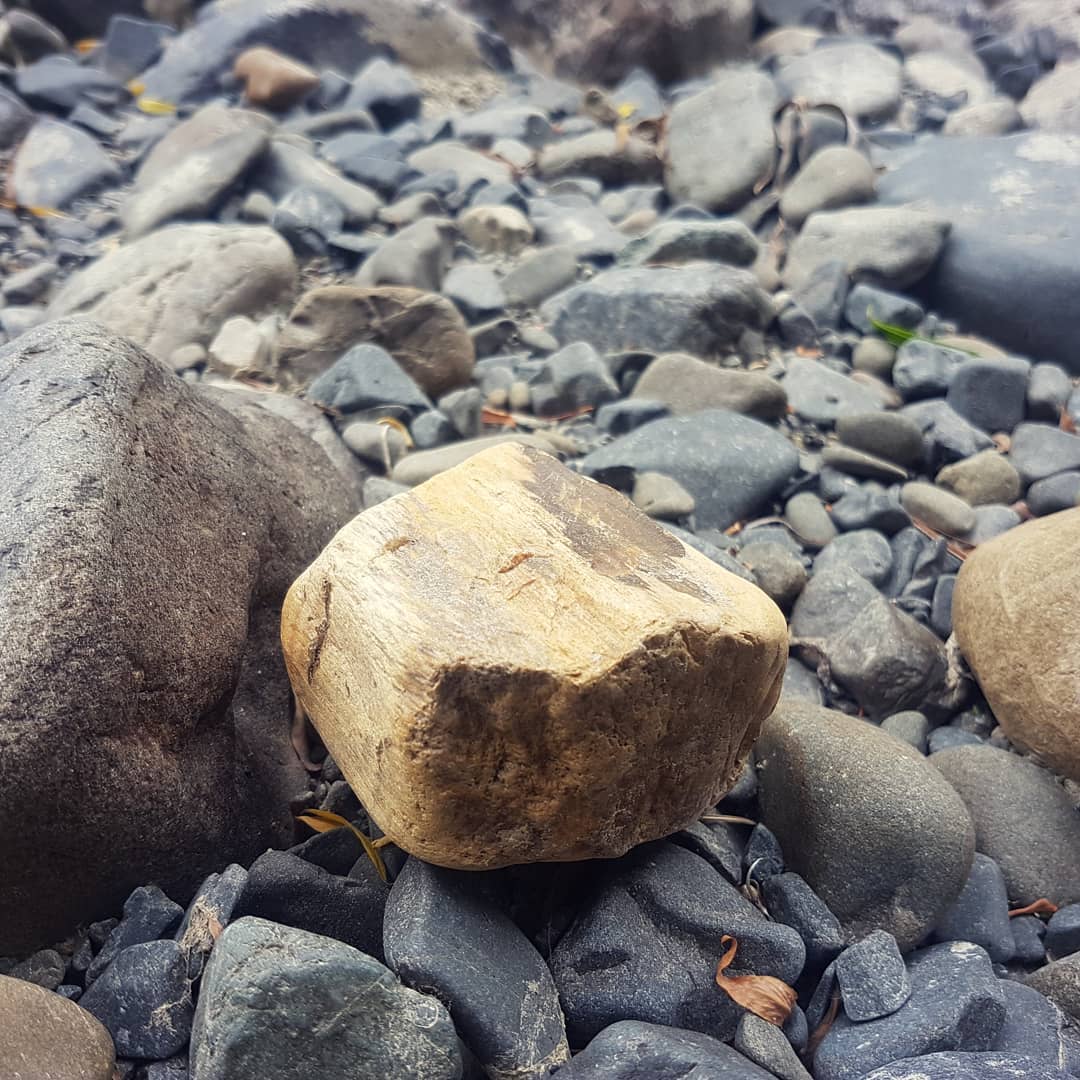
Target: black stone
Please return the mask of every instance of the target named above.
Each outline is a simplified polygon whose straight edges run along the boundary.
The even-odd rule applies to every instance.
[[[786,872],[767,879],[764,883],[763,890],[766,908],[774,920],[791,927],[798,932],[806,948],[806,968],[808,972],[821,971],[837,957],[844,945],[843,932],[839,922],[826,905],[801,876],[793,872]]]
[[[234,920],[247,914],[339,940],[381,960],[383,955],[383,912],[390,886],[378,879],[374,869],[364,878],[336,876],[287,852],[268,851],[251,865],[247,881],[233,911]]]
[[[640,847],[608,867],[608,877],[551,954],[551,966],[566,1015],[571,1044],[581,1046],[610,1023],[627,1018],[701,1031],[722,1039],[733,1037],[741,1010],[715,987],[717,963],[724,950],[720,938],[730,934],[740,943],[730,973],[770,974],[792,984],[802,969],[806,949],[793,929],[767,920],[734,887],[701,858],[674,844],[660,842]]]
[[[563,1016],[552,978],[540,954],[498,905],[489,875],[438,868],[411,857],[392,887],[385,910],[384,945],[387,963],[407,985],[433,993],[446,1003],[459,1033],[490,1075],[539,1075],[569,1059]]]
[[[1080,951],[1080,902],[1061,907],[1050,919],[1046,927],[1044,943],[1046,951],[1055,960]]]
[[[907,964],[912,993],[906,1004],[896,1012],[876,1020],[857,1023],[840,1013],[815,1053],[813,1070],[816,1080],[855,1080],[892,1061],[945,1050],[986,1051],[994,1047],[1006,1018],[1005,998],[985,951],[973,945],[956,943],[934,945],[911,955]]]
[[[419,410],[432,408],[431,402],[412,379],[404,372],[389,353],[374,344],[360,344],[350,349],[312,383],[306,394],[309,399],[345,413],[349,413],[382,405],[400,405]]]
[[[184,917],[184,909],[167,897],[159,887],[152,885],[135,889],[124,903],[122,919],[109,936],[88,970],[86,978],[88,985],[98,978],[119,953],[130,946],[170,936]]]
[[[755,1065],[736,1050],[713,1038],[697,1032],[632,1020],[624,1020],[613,1024],[597,1034],[583,1051],[557,1073],[560,1080],[673,1080],[683,1077],[704,1080],[774,1080],[773,1074]]]
[[[190,1037],[194,1008],[185,955],[175,941],[151,941],[126,947],[81,997],[79,1004],[101,1021],[112,1037],[118,1056],[164,1060],[184,1049]]]
[[[855,944],[842,951],[836,959],[834,970],[846,1017],[860,1023],[892,1015],[911,998],[912,989],[895,936],[883,930],[876,930]]]

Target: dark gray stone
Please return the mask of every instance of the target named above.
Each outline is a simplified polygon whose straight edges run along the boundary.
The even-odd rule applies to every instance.
[[[390,887],[378,878],[373,867],[357,876],[341,877],[286,852],[268,851],[251,865],[247,879],[233,910],[233,917],[254,916],[341,941],[381,960],[383,953],[383,912]]]
[[[1044,944],[1045,924],[1036,916],[1019,916],[1009,919],[1014,942],[1014,960],[1018,963],[1029,965],[1043,965],[1046,960],[1046,952]]]
[[[543,410],[533,408],[539,414],[556,415],[588,406],[598,406],[617,400],[619,396],[619,388],[608,366],[592,346],[585,342],[577,342],[565,346],[547,359],[537,377],[537,383],[549,385],[551,392]]]
[[[1055,424],[1072,391],[1072,378],[1060,365],[1044,362],[1033,364],[1030,374],[1027,392],[1027,412],[1030,419],[1049,421]]]
[[[1019,472],[1026,485],[1062,472],[1080,470],[1080,436],[1069,433],[1056,426],[1036,423],[1023,423],[1018,426],[1013,433],[1009,459]]]
[[[870,334],[874,329],[871,317],[878,322],[913,330],[917,327],[924,317],[924,308],[914,300],[907,296],[861,283],[854,286],[848,296],[844,311],[847,322],[863,334]]]
[[[773,1080],[774,1074],[755,1065],[732,1047],[706,1035],[669,1026],[624,1019],[607,1027],[594,1038],[585,1049],[557,1074],[561,1080],[640,1080],[682,1077],[699,1077],[703,1080]]]
[[[883,585],[889,576],[893,563],[892,553],[888,540],[880,533],[871,529],[863,529],[844,533],[838,536],[819,552],[814,561],[814,574],[821,573],[839,566],[850,567],[877,587]]]
[[[904,343],[898,350],[892,372],[893,386],[909,401],[942,396],[946,394],[953,378],[962,365],[971,358],[962,351],[919,339],[914,339]]]
[[[288,193],[276,206],[271,221],[272,227],[284,237],[299,255],[320,255],[326,252],[330,239],[340,233],[345,223],[345,210],[338,200],[330,193],[317,187],[301,186]]]
[[[1033,988],[1012,980],[1002,980],[1001,987],[1005,995],[1007,1016],[994,1048],[997,1053],[1024,1056],[1052,1067],[1064,1067],[1070,1055],[1070,1049],[1062,1035],[1067,1021],[1061,1010],[1043,995]]]
[[[360,344],[350,349],[310,385],[306,396],[311,400],[346,413],[353,412],[381,405],[399,405],[418,410],[431,409],[432,403],[412,379],[401,368],[389,353],[374,344]]]
[[[410,432],[418,450],[429,449],[446,444],[455,438],[456,432],[452,421],[442,412],[436,409],[430,409],[421,413],[413,419],[410,425]]]
[[[771,876],[764,881],[763,890],[766,908],[773,919],[793,928],[801,937],[806,948],[806,971],[819,971],[835,959],[843,947],[843,932],[840,924],[828,907],[799,874],[790,871]]]
[[[784,516],[794,533],[805,547],[812,549],[820,549],[827,545],[837,534],[837,528],[820,498],[811,492],[801,492],[790,498],[785,506]]]
[[[441,292],[453,302],[469,322],[479,322],[505,312],[508,302],[501,284],[491,268],[481,264],[460,264],[453,267],[443,280]]]
[[[630,237],[616,229],[591,198],[580,194],[567,194],[557,195],[552,190],[550,198],[530,198],[528,202],[528,217],[536,232],[536,239],[541,246],[558,248],[567,251],[577,260],[588,260],[606,264],[617,258],[630,241]],[[563,288],[572,283],[572,278],[559,286]],[[561,181],[565,185],[571,181]]]
[[[879,178],[879,200],[894,204],[918,203],[952,220],[952,231],[944,254],[926,285],[939,310],[1005,347],[1056,361],[1076,373],[1080,368],[1076,346],[1078,325],[1072,302],[1080,282],[1073,241],[1077,210],[1073,188],[1079,149],[1074,135],[1039,131],[1003,137],[939,138],[923,140],[902,154],[895,170]]]
[[[900,413],[874,411],[843,416],[838,419],[836,425],[837,435],[842,443],[906,467],[914,467],[923,460],[923,440],[921,427],[910,416]]]
[[[792,1045],[781,1029],[751,1012],[746,1012],[741,1019],[733,1043],[734,1048],[751,1061],[765,1069],[779,1080],[810,1080],[810,1075],[800,1061]]]
[[[1068,796],[1049,771],[1013,753],[987,746],[964,746],[943,751],[929,759],[963,798],[975,825],[978,850],[994,859],[1004,874],[1010,901],[1021,906],[1050,896],[1057,904],[1080,903],[1080,820]]]
[[[912,988],[895,937],[886,931],[877,930],[843,951],[836,959],[834,970],[845,1014],[851,1021],[862,1022],[874,1020],[891,1015],[903,1006],[911,996]]]
[[[1004,964],[1013,958],[1015,947],[1009,917],[1009,901],[1004,877],[999,866],[991,857],[976,853],[968,879],[961,894],[938,923],[934,931],[934,940],[939,942],[966,941],[983,947],[994,963]]]
[[[43,987],[48,990],[56,990],[63,982],[67,966],[62,956],[53,949],[39,950],[12,967],[6,974],[13,978],[30,982]]]
[[[577,276],[579,264],[577,253],[568,246],[557,246],[539,249],[536,253],[521,260],[501,282],[509,303],[529,307],[535,306],[561,290],[573,284]]]
[[[959,894],[966,879],[974,847],[973,829],[962,802],[919,753],[860,719],[783,697],[756,744],[761,820],[781,839],[790,868],[802,876],[835,915],[848,935],[859,937],[879,929],[891,932],[905,951],[917,945]]]
[[[951,727],[942,727],[931,732],[928,741],[928,753],[933,754],[943,750],[958,746],[971,745],[981,745],[985,744],[985,739],[976,734]]]
[[[970,356],[952,372],[945,400],[955,411],[977,427],[988,432],[1010,432],[1024,419],[1025,413],[1030,363],[1020,358],[988,359]]]
[[[911,955],[907,966],[912,992],[906,1004],[891,1015],[859,1024],[840,1014],[823,1039],[814,1057],[814,1074],[817,1080],[856,1080],[875,1069],[900,1059],[946,1050],[987,1051],[994,1047],[1006,1017],[1005,999],[985,951],[973,945],[958,942],[950,945],[935,945]]]
[[[151,885],[135,889],[124,903],[122,919],[111,933],[87,972],[87,985],[96,980],[121,951],[133,945],[151,941],[169,936],[177,927],[184,915],[184,909],[167,897],[159,887]]]
[[[534,946],[497,905],[490,875],[442,869],[411,858],[395,882],[385,908],[384,943],[388,966],[408,985],[433,993],[448,1005],[455,1027],[490,1077],[543,1076],[569,1059],[564,1020],[550,972]]]
[[[807,573],[801,558],[780,543],[764,540],[746,545],[739,550],[739,561],[752,571],[755,580],[760,588],[782,609],[787,610],[798,596],[807,581]]]
[[[649,422],[666,416],[668,412],[667,406],[661,402],[639,399],[627,399],[602,405],[595,414],[596,427],[601,431],[614,436],[626,434]]]
[[[449,419],[457,435],[463,438],[475,438],[481,434],[482,424],[482,411],[485,399],[482,391],[476,387],[467,387],[445,395],[438,400],[439,411]]]
[[[1046,951],[1052,959],[1059,959],[1080,950],[1080,904],[1073,903],[1060,908],[1050,919],[1046,927],[1044,943]]]
[[[26,269],[10,274],[0,287],[6,302],[14,304],[27,304],[39,299],[45,294],[56,277],[58,270],[57,264],[50,260],[44,260]]]
[[[586,456],[579,465],[584,473],[597,479],[616,471],[658,471],[678,481],[695,499],[698,527],[723,529],[766,510],[798,468],[798,455],[791,443],[772,428],[756,420],[723,410],[709,410],[692,415],[662,419],[645,425]]]
[[[861,1080],[954,1080],[1068,1080],[1069,1073],[1050,1064],[1034,1061],[1025,1056],[998,1052],[964,1052],[946,1051],[895,1061],[868,1074]]]
[[[910,478],[907,470],[885,459],[842,444],[828,444],[821,453],[821,460],[824,466],[851,476],[871,479],[887,483],[902,482]]]
[[[326,142],[321,149],[322,156],[349,178],[372,189],[385,198],[392,198],[404,180],[413,172],[402,157],[401,149],[395,141],[387,137],[365,132],[345,132]]]
[[[831,517],[835,526],[845,531],[869,529],[891,536],[910,525],[910,517],[895,494],[865,487],[848,491],[832,506]]]
[[[633,265],[656,264],[668,265],[696,261],[715,261],[737,266],[750,266],[758,254],[758,243],[753,234],[746,225],[734,218],[721,220],[699,221],[665,221],[655,226],[643,236],[631,241],[621,253],[619,261]]]
[[[717,962],[724,950],[720,938],[730,934],[740,943],[730,973],[770,974],[792,984],[806,959],[803,943],[794,929],[767,921],[747,900],[703,859],[678,846],[663,842],[642,846],[611,865],[606,880],[553,951],[551,964],[572,1043],[580,1045],[617,1019],[636,1019],[699,1031],[726,1040],[734,1035],[741,1010],[715,986]]]
[[[1023,519],[1011,507],[1000,505],[989,505],[975,507],[975,525],[965,538],[970,543],[977,545],[1005,532],[1021,523]]]
[[[175,941],[151,941],[130,946],[120,952],[104,972],[80,998],[80,1005],[102,1022],[112,1037],[118,1056],[156,1059],[167,1058],[186,1048],[191,1033],[194,1008],[185,955]]]
[[[714,263],[699,263],[681,267],[616,269],[602,274],[553,297],[542,308],[541,315],[560,342],[587,341],[602,352],[643,351],[660,353],[682,351],[704,356],[734,345],[747,328],[763,329],[772,314],[770,301],[750,271]]]
[[[788,361],[787,370],[782,382],[790,407],[803,418],[817,424],[828,426],[834,424],[841,417],[882,410],[882,399],[871,389],[815,360],[803,358],[794,358]]]
[[[35,116],[33,111],[16,95],[10,92],[6,88],[0,87],[0,149],[6,150],[17,144],[34,123]]]
[[[15,80],[15,89],[28,104],[37,108],[71,111],[85,96],[100,103],[118,103],[125,92],[122,82],[104,71],[78,63],[70,56],[55,54],[18,69]]]
[[[176,35],[173,29],[161,23],[124,15],[117,15],[110,19],[103,44],[101,59],[104,67],[111,75],[124,82],[133,79],[158,59],[166,43]]]
[[[203,979],[191,1042],[191,1074],[198,1080],[232,1080],[239,1077],[379,1076],[412,1076],[441,1080],[462,1078],[462,1056],[450,1016],[439,1000],[404,987],[379,961],[335,940],[254,918],[241,918],[220,936]]]
[[[705,823],[698,821],[670,837],[672,842],[690,851],[704,859],[734,885],[741,885],[743,881],[743,854],[745,846],[745,827],[726,822]]]
[[[187,957],[189,978],[194,979],[200,977],[218,935],[230,922],[248,878],[248,871],[238,864],[232,864],[221,872],[210,874],[200,886],[188,907],[174,937]]]
[[[1026,494],[1025,500],[1031,513],[1037,516],[1043,516],[1073,507],[1080,503],[1080,471],[1070,471],[1056,474],[1033,483]]]
[[[826,658],[833,677],[871,717],[880,717],[913,707],[947,708],[951,693],[948,683],[948,662],[942,642],[931,632],[887,600],[855,570],[842,564],[813,575],[794,606],[790,630],[798,645]]]
[[[927,737],[930,725],[928,719],[920,712],[913,710],[908,710],[886,717],[881,724],[881,729],[910,745],[924,755],[927,751]]]
[[[29,131],[14,158],[7,188],[16,202],[23,206],[57,209],[65,207],[77,198],[110,183],[119,183],[120,170],[94,138],[81,129],[50,118],[41,118]]]
[[[1026,984],[1043,994],[1075,1021],[1080,1021],[1080,953],[1075,953],[1043,966],[1027,977]]]
[[[815,267],[806,282],[793,292],[794,297],[811,318],[819,329],[837,328],[846,303],[850,282],[845,263],[840,260],[834,260]]]
[[[355,79],[345,103],[345,108],[361,108],[373,115],[384,130],[390,130],[405,122],[419,118],[422,99],[420,88],[407,68],[380,57],[373,60],[363,68]]]
[[[944,400],[930,400],[915,403],[904,408],[901,414],[914,420],[924,435],[924,466],[929,475],[935,475],[943,466],[965,459],[994,446],[989,436],[975,427],[957,413]]]

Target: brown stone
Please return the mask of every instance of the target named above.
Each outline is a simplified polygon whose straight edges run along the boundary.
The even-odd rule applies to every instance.
[[[284,381],[303,386],[323,372],[349,348],[358,343],[372,342],[387,350],[426,393],[434,398],[468,383],[475,361],[474,347],[463,318],[451,301],[437,294],[400,286],[372,287],[342,285],[313,288],[301,297],[277,339],[274,369]]]
[[[108,1032],[96,1018],[72,1001],[31,983],[0,975],[0,1076],[8,1080],[112,1080],[115,1061],[113,1042]]]
[[[783,615],[759,589],[720,568],[653,523],[616,491],[573,473],[539,450],[503,444],[353,519],[290,589],[282,615],[282,642],[294,691],[373,820],[406,851],[435,864],[465,869],[621,855],[636,844],[672,833],[695,819],[731,786],[779,692],[788,649]]]
[[[290,741],[290,697],[279,645],[280,604],[288,586],[356,509],[357,503],[323,451],[289,420],[266,411],[249,395],[192,388],[136,346],[94,324],[72,319],[39,326],[0,352],[0,412],[20,420],[0,427],[0,758],[0,955],[20,953],[60,940],[78,925],[116,913],[131,889],[152,880],[182,903],[207,873],[292,840],[290,800],[308,784]]]
[[[686,354],[670,353],[659,356],[648,365],[634,386],[632,397],[663,402],[676,416],[714,408],[721,408],[764,419],[774,419],[786,413],[787,395],[781,383],[763,373],[722,368]]]
[[[244,82],[245,96],[250,104],[276,111],[283,111],[300,102],[318,87],[320,82],[319,75],[309,67],[269,47],[257,46],[246,50],[239,55],[234,63],[233,74]]]
[[[1080,624],[1077,617],[1080,600],[1080,510],[1076,508],[1029,521],[976,548],[960,572],[953,600],[953,625],[959,644],[1002,728],[1013,742],[1036,753],[1043,761],[1064,775],[1080,781]]]

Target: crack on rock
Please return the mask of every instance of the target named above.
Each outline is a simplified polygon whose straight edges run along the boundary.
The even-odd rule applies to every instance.
[[[328,578],[324,578],[322,585],[323,616],[316,627],[314,640],[309,648],[307,672],[307,683],[311,685],[321,662],[321,656],[329,628],[331,612],[331,599],[333,587],[332,581]]]

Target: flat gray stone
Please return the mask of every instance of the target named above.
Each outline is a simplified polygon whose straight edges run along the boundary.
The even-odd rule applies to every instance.
[[[9,182],[9,193],[20,206],[56,209],[65,207],[77,198],[107,184],[120,182],[121,174],[119,169],[94,138],[81,129],[50,118],[41,118],[29,131],[15,156]]]

